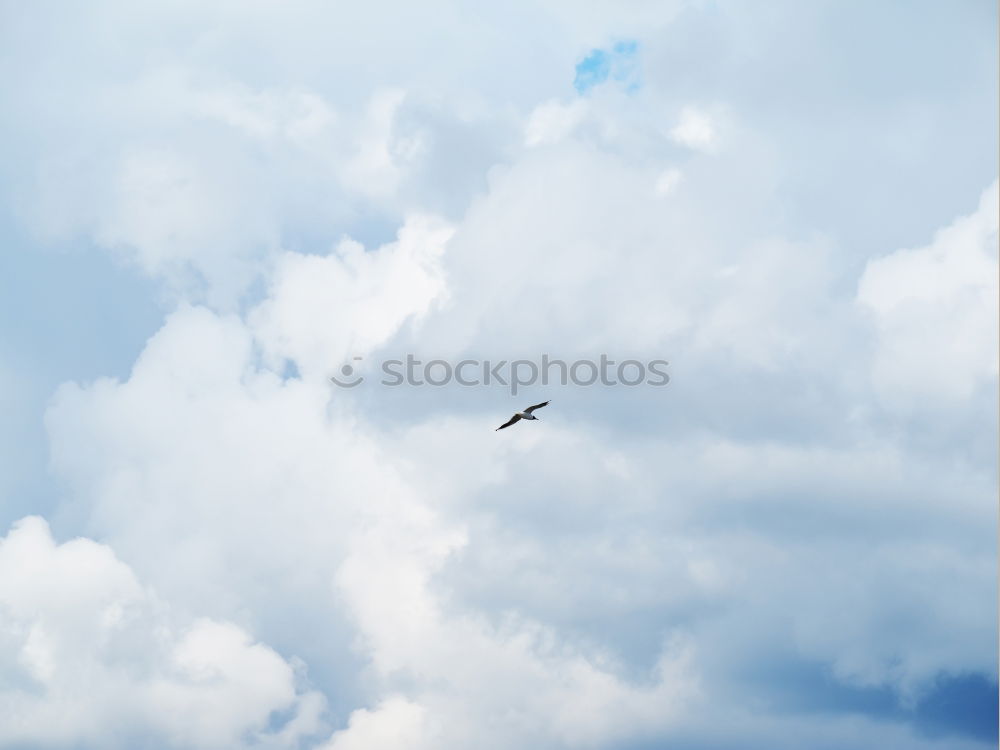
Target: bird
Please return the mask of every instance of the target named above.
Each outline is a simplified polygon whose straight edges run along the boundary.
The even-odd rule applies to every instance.
[[[529,420],[537,420],[538,418],[533,415],[534,411],[543,407],[550,403],[550,401],[546,401],[538,404],[530,406],[523,411],[515,413],[508,421],[496,429],[496,431],[501,430],[513,424],[522,419]]]

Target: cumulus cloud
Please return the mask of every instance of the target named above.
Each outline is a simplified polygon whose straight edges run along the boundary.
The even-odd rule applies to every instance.
[[[753,747],[974,747],[966,726],[923,728],[923,702],[970,673],[995,684],[995,460],[968,448],[991,438],[979,427],[960,439],[932,417],[918,441],[898,416],[941,393],[941,409],[986,413],[996,359],[996,184],[974,212],[940,231],[928,246],[869,260],[831,212],[818,221],[795,201],[809,173],[787,144],[801,122],[778,129],[742,92],[713,83],[750,70],[758,87],[771,86],[759,38],[733,30],[726,12],[639,2],[584,15],[574,4],[549,3],[537,28],[524,28],[515,9],[353,9],[330,16],[322,3],[216,5],[193,38],[183,5],[130,13],[112,0],[52,32],[96,65],[67,104],[90,116],[78,135],[15,87],[23,214],[46,236],[83,238],[115,253],[168,290],[164,319],[123,376],[65,382],[52,396],[46,415],[53,473],[65,484],[55,519],[92,539],[55,544],[41,519],[24,520],[0,545],[0,603],[10,611],[1,681],[23,717],[11,741],[104,748],[124,715],[136,744],[352,748],[620,747],[635,743]],[[506,395],[484,389],[338,389],[327,380],[341,364],[410,352],[432,356],[669,358],[668,389],[537,389],[555,403],[538,424],[494,434],[495,418],[510,413]],[[97,52],[85,41],[111,29],[133,45]],[[67,72],[28,65],[40,92]],[[573,93],[573,69],[584,65],[585,97]],[[445,40],[441,55],[426,56],[426,38]],[[851,117],[882,121],[852,99]],[[928,339],[953,365],[927,359]],[[41,34],[40,18],[26,11],[20,21]],[[896,174],[892,161],[879,161],[872,174]],[[731,56],[701,54],[721,42]]]
[[[105,746],[129,746],[140,737],[154,737],[165,745],[204,748],[241,747],[286,747],[321,729],[319,715],[325,705],[321,694],[302,688],[294,666],[233,623],[199,618],[185,622],[139,580],[108,546],[80,538],[57,545],[43,519],[29,516],[16,524],[0,542],[0,607],[5,656],[1,743],[67,746],[82,742]],[[270,716],[281,711],[289,717],[282,725],[272,726]]]
[[[247,264],[277,242],[276,228],[257,196],[243,188],[249,175],[240,175],[240,166],[216,164],[208,170],[197,156],[155,149],[142,149],[124,156],[112,183],[110,205],[98,218],[95,238],[101,243],[130,254],[138,265],[152,275],[165,277],[174,285],[197,294],[201,285],[210,284],[211,299],[231,302],[252,279],[253,268]],[[238,218],[245,215],[253,216],[249,221]]]
[[[102,92],[110,101],[108,134],[70,137],[41,158],[31,181],[34,189],[17,197],[22,209],[39,235],[51,241],[70,242],[82,235],[165,285],[172,298],[208,304],[216,309],[235,310],[267,272],[268,261],[280,253],[286,238],[327,249],[360,216],[405,221],[407,214],[460,209],[469,198],[448,194],[456,188],[467,192],[472,170],[487,168],[498,137],[474,135],[477,115],[446,111],[430,97],[413,101],[401,90],[388,87],[371,91],[358,111],[339,113],[323,95],[302,85],[263,87],[181,66],[151,70]]]
[[[359,709],[351,713],[348,727],[336,733],[326,745],[322,746],[321,750],[393,750],[400,747],[421,748],[428,746],[423,742],[425,711],[419,706],[397,695],[384,700],[373,710]]]
[[[680,144],[693,149],[712,152],[717,140],[716,127],[712,119],[707,113],[696,107],[686,106],[681,111],[677,123],[669,132],[670,137],[675,141]]]
[[[412,216],[400,229],[397,241],[371,251],[349,238],[342,241],[333,252],[325,256],[310,256],[285,252],[277,261],[271,277],[272,293],[252,314],[251,320],[266,355],[276,361],[293,360],[309,380],[320,378],[334,366],[356,355],[366,355],[378,349],[406,322],[415,320],[429,311],[432,305],[444,303],[446,287],[441,259],[447,242],[454,230],[444,222],[427,216]]]
[[[589,105],[585,100],[575,100],[568,103],[557,101],[552,101],[541,104],[533,111],[528,121],[525,134],[526,145],[533,146],[560,141],[573,130],[583,119],[587,113]]]
[[[264,590],[258,606],[278,607],[274,617],[264,616],[261,627],[280,639],[288,635],[281,609],[296,605],[298,585],[317,586],[324,576],[336,584],[339,600],[357,629],[356,642],[371,665],[380,690],[403,695],[429,718],[415,729],[429,746],[459,745],[481,736],[481,728],[513,710],[522,718],[495,738],[498,746],[533,737],[559,743],[597,742],[665,726],[692,692],[692,677],[684,644],[667,645],[651,686],[631,684],[598,649],[562,645],[556,633],[536,622],[516,618],[499,628],[474,613],[452,613],[432,585],[444,562],[466,543],[462,522],[445,516],[397,472],[400,455],[352,428],[355,417],[342,413],[331,420],[324,416],[325,386],[294,380],[284,382],[254,363],[250,332],[236,321],[194,309],[175,315],[151,343],[127,384],[102,383],[96,390],[63,389],[50,416],[58,465],[93,505],[93,518],[124,549],[140,557],[158,588],[235,612],[248,601],[219,590],[217,580],[244,592],[249,580],[281,582],[281,588]],[[381,724],[395,725],[397,711],[376,710],[370,718],[365,714],[334,739],[335,747],[357,734],[394,732]],[[234,583],[227,559],[245,559],[244,583]],[[98,436],[83,453],[74,447],[81,426]],[[165,422],[138,405],[150,398],[171,415]],[[189,538],[180,560],[173,538],[162,530],[173,529]],[[590,720],[582,725],[575,706],[591,705]],[[114,454],[126,459],[114,471],[102,469]],[[237,537],[223,530],[234,522],[244,529]],[[322,649],[339,635],[336,630],[318,641]],[[288,431],[281,432],[275,418],[283,412]],[[202,572],[193,591],[192,565]],[[189,526],[196,515],[200,532]],[[271,517],[261,524],[261,510]]]
[[[724,665],[783,632],[795,655],[823,660],[849,685],[892,685],[918,697],[942,670],[985,669],[990,659],[986,611],[951,606],[905,636],[885,625],[884,617],[910,619],[939,602],[940,576],[960,581],[955,601],[971,601],[989,573],[983,546],[954,558],[947,542],[918,530],[950,526],[964,543],[989,513],[990,482],[952,475],[904,477],[905,455],[869,444],[845,453],[713,441],[675,446],[639,442],[616,456],[593,434],[550,428],[497,455],[478,419],[430,417],[404,432],[382,429],[350,394],[322,384],[325,362],[359,346],[376,353],[421,313],[423,331],[436,324],[455,330],[453,293],[476,281],[451,229],[417,220],[396,241],[370,254],[351,244],[326,257],[287,255],[267,298],[245,319],[193,307],[176,312],[148,345],[127,382],[63,387],[49,414],[55,464],[89,510],[91,522],[132,557],[159,589],[227,615],[251,607],[269,641],[289,638],[285,617],[266,613],[295,607],[301,617],[342,622],[314,643],[313,664],[348,635],[365,662],[370,693],[330,741],[333,747],[405,738],[416,746],[464,746],[506,716],[497,746],[529,741],[552,747],[594,745],[685,730],[685,718],[705,709],[701,696],[729,681]],[[856,551],[853,570],[878,569],[878,585],[826,570],[832,542],[826,528],[864,528],[887,543]],[[752,368],[760,368],[755,351],[706,334],[735,326],[709,317],[691,351],[724,347]],[[619,618],[635,620],[643,639],[682,617],[687,625],[632,654],[612,626]],[[788,247],[778,247],[770,265],[758,251],[761,296],[790,259]],[[332,584],[339,613],[301,598]],[[915,556],[946,560],[920,574],[926,585],[910,585]],[[961,648],[930,647],[946,632],[967,627]],[[941,491],[963,485],[961,513],[937,500]],[[495,340],[530,330],[510,311]],[[339,325],[336,314],[353,310],[370,328]],[[576,624],[585,612],[610,612],[582,631]],[[811,603],[800,611],[777,617],[788,600]],[[286,357],[306,376],[279,377]],[[534,478],[511,497],[508,487],[521,474]],[[783,314],[778,306],[760,320],[773,327]],[[652,527],[641,533],[626,518],[647,519]],[[808,338],[792,339],[792,353],[808,350]],[[558,467],[580,464],[572,484]],[[801,575],[782,573],[791,554]],[[562,326],[567,335],[584,336],[587,329]],[[635,193],[648,195],[647,184],[635,179]],[[827,489],[821,496],[808,488],[817,480]],[[230,559],[246,561],[239,573],[231,570]],[[620,331],[606,322],[602,339]],[[421,280],[407,297],[406,279]],[[807,298],[786,301],[804,311]],[[428,311],[440,296],[449,304]]]
[[[376,527],[352,540],[349,553],[336,580],[360,626],[360,634],[378,677],[387,684],[417,684],[417,697],[429,720],[421,729],[422,746],[461,746],[471,743],[496,748],[531,741],[573,746],[597,745],[670,726],[697,691],[684,643],[667,643],[656,663],[650,684],[633,685],[614,673],[613,660],[600,653],[588,655],[559,640],[557,633],[515,615],[496,625],[473,613],[451,613],[430,584],[448,556],[467,543],[465,534],[433,532],[432,517],[413,507],[406,512],[382,517]],[[506,716],[506,726],[491,737],[483,737],[483,727],[496,725]],[[389,713],[383,719],[394,724],[396,715]]]
[[[868,262],[858,284],[857,302],[869,311],[879,335],[872,378],[882,400],[891,407],[909,409],[929,404],[945,404],[968,399],[977,387],[994,382],[997,375],[998,321],[1000,317],[997,251],[999,189],[995,181],[982,195],[977,210],[938,231],[929,246],[900,250]]]

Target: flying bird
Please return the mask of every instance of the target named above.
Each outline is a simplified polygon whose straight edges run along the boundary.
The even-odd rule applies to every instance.
[[[536,410],[546,406],[551,401],[547,401],[534,405],[530,406],[523,411],[515,413],[508,421],[496,429],[497,431],[506,428],[522,419],[529,420],[536,420],[539,419],[532,414]]]

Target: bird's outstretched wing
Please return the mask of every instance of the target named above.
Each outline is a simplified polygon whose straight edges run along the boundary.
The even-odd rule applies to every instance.
[[[520,414],[515,414],[511,419],[496,429],[496,430],[500,430],[505,428],[515,423],[521,419]]]
[[[525,413],[530,415],[534,410],[541,408],[547,405],[551,401],[548,401],[538,404],[530,406],[524,410]]]

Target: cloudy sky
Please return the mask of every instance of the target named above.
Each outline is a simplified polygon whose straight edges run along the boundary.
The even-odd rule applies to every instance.
[[[330,3],[313,0],[20,2],[0,1],[0,447],[0,748],[307,748],[311,750],[925,748],[995,748],[997,712],[997,10],[994,2],[688,2]],[[376,363],[412,354],[424,360],[667,359],[669,385],[582,385],[382,386]],[[539,421],[494,431],[514,410],[549,398]],[[366,379],[354,389],[331,384],[345,362]]]

